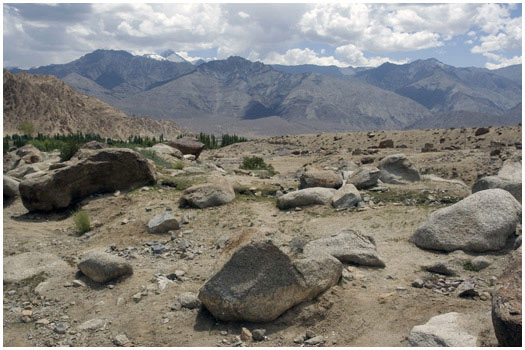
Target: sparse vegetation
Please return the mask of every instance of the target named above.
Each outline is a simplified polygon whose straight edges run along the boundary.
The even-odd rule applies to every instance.
[[[73,217],[78,234],[82,234],[91,230],[91,227],[89,218],[87,213],[83,210],[77,210],[73,215]]]
[[[207,178],[204,176],[177,176],[175,177],[164,177],[159,179],[159,185],[164,186],[171,187],[176,189],[182,191],[194,185],[198,184],[205,183]]]
[[[66,142],[60,147],[60,159],[62,162],[70,160],[73,156],[79,149],[80,148],[80,144],[75,140],[70,140]]]
[[[247,170],[265,170],[269,172],[270,176],[272,176],[276,173],[272,165],[264,162],[263,158],[254,156],[255,157],[244,157],[242,163],[239,168]]]
[[[138,152],[148,159],[152,160],[155,164],[156,166],[167,169],[176,169],[175,164],[159,156],[156,152],[146,149],[137,149]],[[183,163],[182,166],[183,168]]]

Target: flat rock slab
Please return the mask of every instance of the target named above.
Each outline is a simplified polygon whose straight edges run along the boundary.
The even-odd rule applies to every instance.
[[[291,192],[277,198],[277,207],[282,210],[290,208],[300,207],[312,205],[329,205],[336,191],[336,190],[331,188],[317,187],[313,187]]]
[[[313,255],[323,253],[330,255],[345,263],[353,263],[366,266],[381,267],[385,267],[384,261],[379,257],[373,237],[364,235],[357,231],[348,229],[342,231],[335,235],[312,241],[305,245],[304,250],[305,255]]]
[[[68,272],[72,269],[67,263],[55,255],[47,253],[32,252],[28,252],[3,258],[3,279],[5,284],[16,283],[21,282],[27,279],[33,278],[41,274],[52,276]]]
[[[424,224],[415,231],[409,240],[421,248],[446,251],[451,251],[460,249],[465,251],[480,252],[499,250],[504,247],[509,237],[515,232],[517,224],[521,221],[521,205],[509,192],[499,189],[491,189],[474,193],[454,205],[440,209],[432,213]]]
[[[274,320],[290,308],[304,301],[310,300],[323,291],[337,283],[341,274],[342,266],[339,261],[328,255],[302,259],[295,263],[282,251],[270,241],[256,241],[251,242],[237,250],[226,264],[213,276],[208,280],[200,290],[198,296],[204,305],[216,318],[226,321],[241,320],[253,322],[266,322]]]
[[[99,283],[103,283],[125,275],[133,274],[133,267],[123,258],[106,253],[104,252],[92,251],[87,253],[86,253],[78,264],[79,270],[85,275],[94,281]]]
[[[480,322],[469,315],[462,314],[455,312],[432,317],[426,324],[413,327],[409,334],[408,341],[410,346],[415,347],[477,347],[477,337],[480,331]]]

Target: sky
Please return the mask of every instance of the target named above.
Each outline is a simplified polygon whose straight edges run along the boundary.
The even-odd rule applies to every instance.
[[[209,4],[188,3],[176,4],[101,3],[93,4],[42,4],[3,3],[3,66],[26,68],[45,65],[67,63],[97,49],[125,50],[135,54],[158,53],[169,48],[188,60],[205,59],[224,59],[230,56],[241,56],[250,60],[273,64],[295,65],[306,64],[364,67],[375,67],[387,62],[401,64],[420,59],[435,58],[444,63],[459,67],[473,66],[495,69],[522,62],[522,3],[508,4],[381,4],[377,3],[359,4],[348,3],[268,4],[213,3]]]

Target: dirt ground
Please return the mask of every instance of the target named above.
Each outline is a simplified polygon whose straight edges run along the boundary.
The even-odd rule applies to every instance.
[[[473,183],[478,177],[495,174],[506,159],[521,161],[521,126],[492,128],[488,134],[474,137],[474,129],[454,129],[415,131],[386,131],[312,135],[277,137],[236,144],[217,150],[203,152],[199,164],[189,163],[176,178],[189,182],[202,181],[209,176],[225,176],[239,192],[233,202],[219,207],[204,209],[179,209],[178,203],[182,190],[168,186],[140,188],[126,193],[95,195],[77,205],[87,212],[94,227],[90,234],[78,235],[71,215],[74,209],[48,214],[29,214],[18,198],[12,203],[4,203],[3,230],[4,257],[27,252],[44,252],[56,255],[69,264],[71,268],[4,286],[3,332],[4,346],[114,346],[113,339],[123,333],[130,341],[129,346],[238,346],[241,327],[266,330],[267,340],[259,342],[243,342],[243,346],[300,346],[293,339],[308,332],[325,337],[324,346],[408,346],[407,336],[413,326],[426,323],[433,316],[454,311],[471,315],[473,319],[480,319],[484,329],[478,336],[480,346],[497,346],[490,316],[491,297],[459,298],[452,293],[448,295],[426,288],[415,288],[410,285],[415,279],[437,280],[471,279],[477,281],[479,294],[492,292],[491,277],[500,275],[507,262],[506,251],[485,255],[492,263],[488,268],[477,272],[461,267],[457,277],[445,277],[424,271],[422,265],[448,258],[446,254],[423,250],[408,242],[408,238],[432,211],[468,196]],[[188,309],[177,307],[177,296],[184,291],[198,293],[199,288],[227,259],[236,248],[255,236],[267,236],[293,256],[296,245],[339,232],[347,227],[375,237],[378,253],[387,264],[384,269],[344,265],[348,272],[339,283],[311,302],[299,304],[271,323],[218,322],[204,309]],[[351,167],[350,161],[360,165],[362,157],[371,157],[373,166],[385,155],[404,152],[422,174],[433,174],[449,181],[425,180],[407,185],[388,185],[388,192],[363,191],[375,204],[360,211],[355,209],[337,211],[330,207],[314,206],[301,210],[281,211],[275,206],[275,189],[298,188],[297,172],[304,165],[334,168]],[[76,264],[83,253],[96,247],[125,257],[134,267],[133,276],[104,284],[98,284],[79,274]],[[278,171],[277,175],[267,179],[236,173],[243,156],[260,155]],[[168,209],[182,222],[181,228],[170,235],[152,235],[145,230],[148,220]],[[171,275],[177,270],[185,271],[183,277],[168,284],[165,289],[159,288],[158,277]],[[95,330],[81,330],[79,326],[90,319],[101,319],[105,325]],[[370,148],[389,138],[406,148]],[[224,175],[205,166],[211,162],[227,171]],[[432,143],[436,152],[420,152],[425,143]],[[23,308],[33,311],[29,321],[21,318]],[[55,332],[56,324],[66,324],[67,330],[62,334]],[[162,245],[164,252],[154,255],[151,246]],[[169,178],[173,171],[161,170],[158,177]],[[80,287],[71,286],[76,278],[87,284]],[[137,303],[132,297],[141,291],[143,295]],[[369,154],[354,155],[356,147]]]

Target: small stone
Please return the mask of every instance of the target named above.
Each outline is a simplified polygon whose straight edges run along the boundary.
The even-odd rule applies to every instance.
[[[80,325],[78,326],[79,330],[91,331],[99,329],[104,327],[105,323],[102,319],[94,319],[86,321]]]
[[[456,290],[456,294],[458,297],[465,298],[470,298],[476,296],[480,295],[479,294],[475,289],[475,282],[470,280],[465,280],[458,286]]]
[[[412,287],[417,288],[423,288],[424,284],[425,284],[423,280],[419,279],[416,280],[411,283]]]
[[[132,296],[133,302],[134,300],[137,304],[141,299],[142,297],[142,293],[140,292]]]
[[[31,310],[22,310],[21,313],[22,316],[26,316],[31,317],[33,313],[33,311]]]
[[[301,335],[297,336],[297,337],[293,339],[293,342],[297,344],[302,344],[304,342],[305,338],[303,335]]]
[[[317,336],[312,338],[311,338],[305,341],[306,344],[309,345],[318,345],[324,343],[324,339],[323,336]]]
[[[242,327],[241,332],[240,339],[243,341],[248,342],[252,340],[252,333],[246,328]]]
[[[484,301],[489,300],[490,298],[490,293],[486,292],[482,292],[480,295],[480,299]]]
[[[263,341],[265,338],[266,330],[264,329],[256,329],[252,331],[252,336],[255,341]]]
[[[120,334],[114,337],[113,342],[116,346],[126,346],[130,341],[127,337],[127,336],[123,334]]]
[[[228,335],[228,331],[222,330],[224,331],[220,331],[220,333],[223,337],[224,336]]]
[[[317,335],[311,330],[307,330],[305,333],[305,339],[309,339],[314,337]]]
[[[83,281],[79,280],[74,280],[72,283],[73,287],[85,287],[86,285]]]
[[[497,277],[495,276],[491,276],[489,280],[489,282],[490,286],[494,286],[495,285],[497,281]]]
[[[68,324],[64,323],[57,323],[53,329],[55,333],[60,334],[65,334],[68,328],[69,328]]]
[[[123,297],[119,297],[117,300],[117,306],[121,306],[125,304],[125,299]]]
[[[36,324],[47,325],[51,322],[48,319],[44,318],[42,319],[40,319],[35,322]]]
[[[479,256],[475,258],[469,263],[474,271],[479,271],[486,268],[486,267],[490,266],[491,263],[490,260],[485,257],[481,256]]]
[[[201,306],[201,302],[200,301],[195,293],[187,292],[186,292],[179,295],[178,300],[182,306],[182,307],[186,308],[191,309],[199,308]]]

